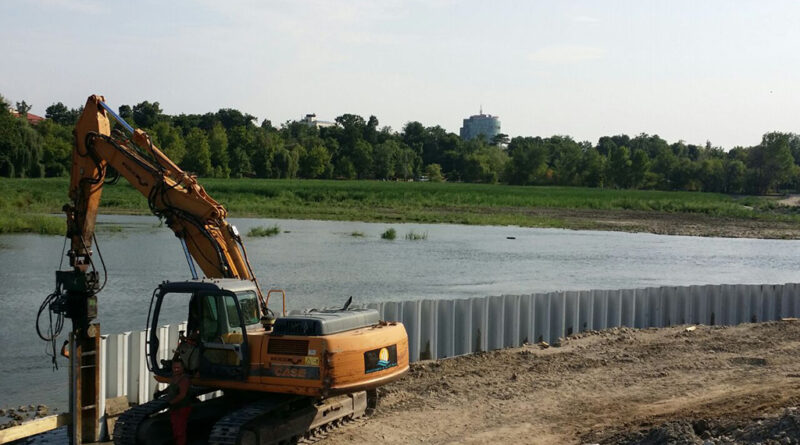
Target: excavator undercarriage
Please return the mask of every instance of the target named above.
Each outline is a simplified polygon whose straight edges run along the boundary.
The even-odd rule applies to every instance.
[[[252,394],[231,393],[205,402],[194,409],[190,425],[190,442],[218,445],[270,445],[300,443],[313,443],[325,437],[328,432],[342,425],[356,421],[369,413],[369,398],[367,390],[319,400],[308,397],[277,394],[265,394],[253,399]],[[114,442],[118,445],[153,444],[170,444],[170,428],[166,401],[155,400],[126,411],[119,419],[114,434]]]

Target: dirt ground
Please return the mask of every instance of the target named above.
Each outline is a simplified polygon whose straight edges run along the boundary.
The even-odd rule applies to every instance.
[[[533,345],[432,362],[415,363],[406,378],[382,389],[380,407],[368,420],[339,428],[321,443],[328,445],[361,443],[402,444],[414,443],[437,444],[501,444],[512,443],[539,444],[639,443],[644,444],[678,443],[697,444],[738,443],[800,443],[800,413],[794,407],[800,404],[800,320],[734,326],[730,327],[682,327],[642,330],[623,328],[581,334],[564,340],[559,347]]]

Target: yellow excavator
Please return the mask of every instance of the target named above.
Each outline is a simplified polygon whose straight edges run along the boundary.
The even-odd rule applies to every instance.
[[[400,378],[408,369],[408,338],[403,324],[380,321],[376,310],[345,308],[333,310],[314,310],[286,315],[285,306],[277,317],[268,307],[271,292],[264,295],[254,275],[238,230],[226,220],[227,211],[206,193],[194,176],[182,170],[154,145],[146,132],[131,127],[106,104],[103,96],[89,96],[76,128],[69,193],[70,203],[65,206],[70,269],[56,272],[57,292],[50,309],[72,319],[74,342],[87,338],[97,311],[97,293],[102,289],[92,249],[95,238],[95,223],[107,172],[115,172],[146,197],[151,211],[165,222],[181,242],[193,279],[161,283],[152,295],[148,317],[146,351],[148,368],[160,383],[170,382],[172,360],[181,360],[190,375],[195,395],[221,391],[222,396],[199,402],[193,410],[189,429],[196,441],[218,444],[278,444],[313,438],[315,434],[367,413],[376,401],[375,388]],[[168,403],[162,398],[131,407],[117,419],[113,434],[115,444],[159,443],[169,439]],[[171,359],[158,355],[166,339],[159,338],[159,317],[162,304],[167,299],[183,299],[188,314],[187,329],[178,342],[165,346],[175,353]],[[121,127],[112,131],[110,116]]]

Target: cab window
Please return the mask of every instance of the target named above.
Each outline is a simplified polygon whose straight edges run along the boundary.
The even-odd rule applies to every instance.
[[[249,291],[243,292],[237,294],[242,315],[244,319],[244,325],[252,325],[260,322],[260,316],[258,306],[258,299],[253,291]]]
[[[226,309],[228,321],[228,328],[239,328],[241,325],[235,300],[233,296],[227,295],[224,298],[224,302]]]

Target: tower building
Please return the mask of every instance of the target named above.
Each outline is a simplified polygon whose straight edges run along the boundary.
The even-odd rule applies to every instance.
[[[497,135],[501,133],[501,124],[498,116],[494,116],[482,113],[482,106],[478,115],[473,115],[468,118],[463,120],[463,125],[460,129],[460,135],[463,140],[471,140],[477,138],[480,134],[484,135],[486,141],[489,142]]]

